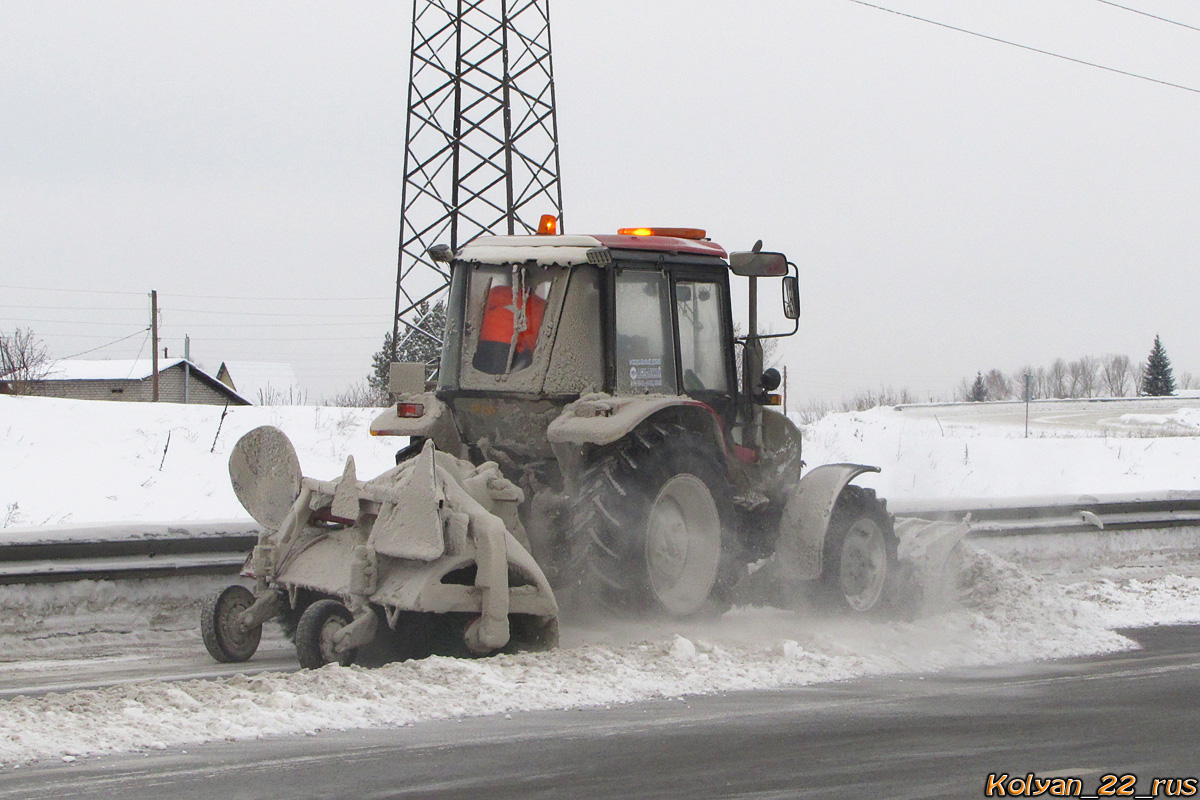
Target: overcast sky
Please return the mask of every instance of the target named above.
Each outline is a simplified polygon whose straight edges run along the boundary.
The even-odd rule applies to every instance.
[[[802,332],[781,345],[794,399],[840,397],[881,385],[944,398],[975,371],[1121,352],[1141,362],[1159,333],[1177,370],[1200,372],[1200,306],[1197,302],[1200,94],[1042,55],[842,0],[691,2],[551,0],[564,202],[570,232],[610,232],[627,225],[696,225],[730,249],[744,249],[760,238],[801,265]],[[88,357],[146,356],[147,292],[159,290],[165,345],[177,356],[190,333],[194,358],[214,371],[223,359],[292,362],[314,401],[363,377],[392,322],[411,8],[410,2],[64,2],[0,0],[0,330],[30,326],[59,357],[131,336]],[[1200,90],[1200,32],[1089,0],[881,0],[880,5],[1014,42]],[[1122,0],[1122,4],[1200,28],[1200,6],[1187,0]]]

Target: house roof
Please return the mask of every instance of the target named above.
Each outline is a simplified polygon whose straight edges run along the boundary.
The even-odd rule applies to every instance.
[[[51,362],[43,380],[142,380],[151,376],[153,371],[153,363],[151,359],[80,360],[70,359]],[[158,362],[160,373],[184,361],[182,359],[165,359]],[[202,371],[193,364],[194,369]]]
[[[285,396],[299,397],[301,391],[295,371],[290,364],[277,362],[227,361],[222,363],[216,374],[217,379],[231,387],[243,397],[255,404],[261,404],[265,401],[272,401],[272,393],[279,393]]]
[[[140,381],[149,379],[153,373],[153,361],[149,359],[130,360],[126,359],[98,360],[65,359],[51,362],[41,381],[118,381],[127,380]],[[217,390],[250,405],[246,395],[225,383],[217,380],[194,363],[180,358],[159,360],[158,369],[160,373],[186,363],[195,378]]]

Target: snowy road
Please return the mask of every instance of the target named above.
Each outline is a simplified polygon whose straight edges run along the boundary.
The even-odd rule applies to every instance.
[[[1175,433],[1195,435],[1200,418],[1200,398],[1135,398],[1092,400],[1044,400],[1031,402],[1028,416],[1031,435],[1068,432],[1115,435],[1130,434],[1154,430],[1156,435],[1161,433],[1164,425],[1174,428]],[[1000,403],[967,403],[924,406],[920,405],[898,407],[903,417],[936,419],[942,424],[960,426],[999,425],[1024,427],[1026,420],[1026,405],[1018,402]]]
[[[914,771],[934,767],[971,783],[944,796],[978,796],[980,758],[967,758],[972,775],[921,752],[1006,751],[1001,739],[964,737],[984,709],[1014,701],[1029,714],[1006,722],[1013,741],[1043,738],[1040,728],[1020,728],[1045,710],[1025,697],[1055,698],[1051,660],[1099,656],[1098,665],[1129,656],[1148,671],[1123,673],[1134,690],[1195,673],[1194,661],[1151,664],[1115,629],[1200,622],[1200,548],[1163,549],[1156,540],[1140,541],[1143,552],[1106,549],[1090,536],[1037,537],[1036,547],[998,552],[987,542],[921,596],[939,600],[914,619],[866,620],[743,606],[719,620],[565,626],[560,650],[472,661],[430,659],[381,667],[296,671],[293,649],[276,636],[247,665],[215,666],[204,651],[197,628],[197,602],[228,579],[199,576],[168,580],[84,581],[0,588],[0,797],[100,794],[142,796],[355,796],[390,795],[394,780],[452,793],[477,787],[477,775],[496,773],[512,793],[552,794],[554,786],[593,787],[596,794],[712,795],[732,775],[747,792],[794,794],[793,780],[818,775],[814,788],[857,785],[845,753],[861,749],[871,772],[860,780],[878,797],[887,781],[920,787]],[[806,455],[813,463],[874,463],[884,467],[873,484],[894,501],[1200,491],[1200,406],[1177,398],[1166,404],[1043,404],[1039,433],[1025,440],[1017,406],[996,405],[838,413],[805,429]],[[119,409],[62,401],[43,404],[9,402],[4,410],[24,415],[0,443],[2,526],[210,519],[232,509],[224,451],[238,429],[265,423],[283,424],[300,444],[306,472],[338,475],[346,452],[372,454],[360,415],[325,409],[254,409],[229,420],[214,449],[216,422],[202,409]],[[63,470],[60,453],[69,445],[80,463],[107,463],[104,487],[63,474],[70,498],[43,477]],[[1115,748],[1106,757],[1027,766],[1015,760],[996,769],[1123,769]],[[1160,716],[1161,698],[1129,694],[1124,721]],[[1090,699],[1077,701],[1073,718],[1099,729],[1104,719],[1086,710]],[[1125,693],[1102,666],[1090,685]],[[1067,719],[1046,721],[1050,735],[1070,741]],[[1177,686],[1176,709],[1189,709],[1194,686]],[[94,432],[90,439],[54,440],[62,430]],[[912,727],[910,750],[887,740]],[[1042,676],[1027,685],[1012,677],[1030,672]],[[1157,766],[1153,751],[1134,765]],[[1112,433],[1110,420],[1133,427]]]
[[[656,797],[952,798],[981,796],[989,773],[1079,778],[1090,792],[1105,773],[1137,774],[1142,792],[1153,778],[1195,777],[1200,763],[1200,720],[1191,701],[1200,690],[1200,626],[1180,626],[1128,631],[1145,649],[1094,658],[877,678],[792,689],[645,702],[607,709],[521,713],[378,730],[214,744],[77,763],[36,765],[0,776],[0,798],[65,798],[107,796],[141,799],[322,797],[364,799],[380,797],[599,798]]]
[[[71,657],[21,659],[6,663],[0,674],[0,699],[107,687],[149,681],[215,679],[239,674],[252,675],[264,672],[296,671],[298,667],[294,647],[279,636],[263,643],[252,664],[219,664],[214,662],[199,644],[193,632],[186,639],[178,642],[161,642],[158,648],[128,653],[117,650],[96,652]]]

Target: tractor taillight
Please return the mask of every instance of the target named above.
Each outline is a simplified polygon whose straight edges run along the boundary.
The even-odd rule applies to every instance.
[[[424,416],[424,408],[423,404],[413,403],[398,403],[396,408],[397,416],[401,418],[418,418]]]
[[[704,229],[684,228],[644,227],[638,228],[623,228],[618,230],[618,235],[647,236],[663,236],[690,239],[704,239],[708,236]]]
[[[538,235],[555,235],[557,232],[557,216],[550,214],[545,214],[541,216],[539,226],[537,231]]]

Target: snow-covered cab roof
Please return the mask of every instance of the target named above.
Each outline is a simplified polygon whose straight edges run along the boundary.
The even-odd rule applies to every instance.
[[[608,263],[612,257],[604,251],[619,250],[638,250],[668,253],[728,257],[725,249],[718,244],[704,239],[694,239],[670,236],[615,234],[594,235],[537,235],[515,236],[481,236],[461,248],[455,256],[458,260],[490,264],[534,262],[541,266],[571,266],[591,263],[596,264]]]

